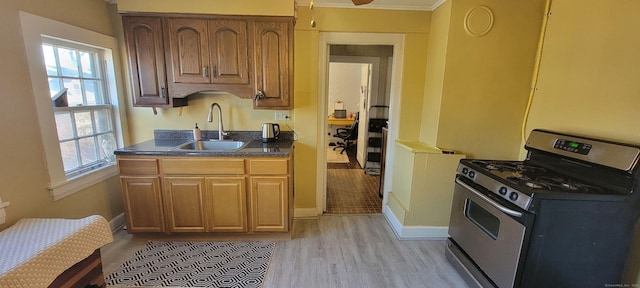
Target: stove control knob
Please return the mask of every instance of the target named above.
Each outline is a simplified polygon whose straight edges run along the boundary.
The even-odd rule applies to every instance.
[[[505,195],[506,195],[508,191],[506,187],[502,186],[504,187],[500,187],[498,192],[500,193],[498,194]]]
[[[518,194],[515,192],[511,192],[509,196],[509,199],[513,201],[516,201],[518,198]]]
[[[475,172],[473,171],[469,171],[468,174],[469,177],[474,178],[475,176]]]
[[[462,170],[462,174],[467,175],[469,171],[469,169],[467,168],[463,168]]]

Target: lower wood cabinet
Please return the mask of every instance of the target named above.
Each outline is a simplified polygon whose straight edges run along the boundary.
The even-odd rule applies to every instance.
[[[128,229],[129,233],[152,232],[287,232],[290,228],[293,202],[291,192],[291,162],[289,158],[195,158],[132,156],[118,156],[118,162]]]
[[[164,183],[163,197],[165,204],[165,211],[167,223],[167,232],[206,232],[204,193],[204,177],[163,177]]]
[[[161,181],[157,161],[156,159],[141,157],[135,157],[133,158],[118,158],[118,166],[121,182],[121,187],[123,195],[123,201],[126,218],[127,230],[132,233],[141,232],[165,232],[164,215],[162,204],[162,194]]]
[[[252,231],[270,232],[276,232],[289,231],[292,217],[293,197],[291,189],[292,185],[292,177],[289,172],[292,171],[292,161],[288,158],[258,158],[256,159],[249,159],[248,167],[250,176],[251,187],[250,191],[251,223],[251,227]]]
[[[205,195],[207,218],[207,230],[211,232],[244,232],[248,231],[247,222],[247,214],[246,177],[208,177],[206,180],[206,190]]]
[[[121,176],[121,182],[124,207],[126,215],[126,221],[128,232],[164,232],[164,225],[161,198],[160,180],[159,177],[133,177]]]
[[[289,220],[288,207],[288,177],[284,176],[268,177],[251,177],[251,186],[252,230],[255,231],[271,232],[278,231],[288,231]]]

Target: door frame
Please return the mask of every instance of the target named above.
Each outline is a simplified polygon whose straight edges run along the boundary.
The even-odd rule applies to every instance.
[[[326,161],[325,136],[327,132],[327,120],[324,116],[328,108],[327,100],[328,70],[330,58],[329,51],[329,45],[386,45],[393,46],[393,51],[390,87],[389,131],[387,143],[394,143],[398,137],[401,96],[402,70],[403,64],[405,35],[388,33],[359,33],[337,32],[319,32],[319,47],[318,106],[318,133],[323,137],[318,137],[316,145],[318,168],[316,178],[316,206],[318,215],[322,215],[326,208],[326,189],[327,169]],[[388,171],[385,175],[383,201],[383,208],[386,204],[388,192],[392,186],[393,171]],[[394,145],[387,145],[386,167],[393,167]]]

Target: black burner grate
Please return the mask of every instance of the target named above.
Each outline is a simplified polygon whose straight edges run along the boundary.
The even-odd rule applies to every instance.
[[[553,191],[581,193],[604,193],[605,190],[601,187],[586,183],[586,182],[571,178],[535,165],[520,161],[501,161],[479,160],[473,160],[472,163],[481,167],[487,171],[502,178],[504,178],[520,186],[535,190],[537,189],[549,191]]]

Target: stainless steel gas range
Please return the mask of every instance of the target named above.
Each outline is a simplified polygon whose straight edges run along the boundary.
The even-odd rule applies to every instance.
[[[626,144],[542,130],[533,130],[524,146],[528,151],[526,161],[505,161],[462,159],[458,165],[446,253],[447,257],[472,287],[603,287],[621,284],[623,272],[640,212],[640,146]]]

